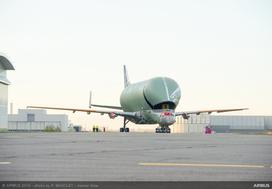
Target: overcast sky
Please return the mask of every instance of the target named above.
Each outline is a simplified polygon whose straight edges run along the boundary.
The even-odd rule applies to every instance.
[[[0,52],[5,54],[12,62],[16,70],[8,72],[8,77],[12,84],[9,88],[9,101],[14,103],[14,108],[24,108],[28,105],[39,105],[81,108],[88,108],[89,91],[93,90],[93,103],[115,105],[119,105],[119,97],[123,87],[122,65],[126,63],[131,82],[135,82],[148,79],[157,76],[169,76],[178,82],[181,88],[182,97],[177,110],[196,110],[210,108],[232,108],[249,107],[251,110],[232,114],[251,115],[272,115],[272,1],[267,0],[243,1],[236,0],[216,1],[183,1],[159,0],[115,1],[51,0],[0,0]],[[122,124],[122,119],[110,120],[107,116],[93,115],[89,116],[82,113],[71,114],[67,112],[47,111],[51,113],[67,113],[74,124],[80,124],[86,127],[96,124],[108,127],[112,125],[117,128]]]

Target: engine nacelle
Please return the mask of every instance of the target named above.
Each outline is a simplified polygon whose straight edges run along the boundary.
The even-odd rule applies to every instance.
[[[118,116],[113,112],[112,111],[109,115],[110,119],[113,119]]]
[[[184,119],[188,120],[190,117],[190,116],[186,114],[182,114],[183,119]]]

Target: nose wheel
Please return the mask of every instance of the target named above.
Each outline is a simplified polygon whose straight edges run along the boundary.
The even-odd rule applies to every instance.
[[[157,127],[155,131],[155,133],[171,133],[171,129],[168,127]]]
[[[129,128],[126,127],[126,126],[129,121],[130,120],[128,120],[125,118],[124,117],[123,127],[120,128],[120,132],[129,132]]]

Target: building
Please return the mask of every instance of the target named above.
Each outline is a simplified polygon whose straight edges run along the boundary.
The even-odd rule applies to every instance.
[[[7,58],[1,55],[0,56],[0,129],[7,129],[8,127],[8,86],[10,83],[7,77],[6,71],[9,70],[14,70],[14,68],[13,66]]]
[[[12,114],[8,115],[8,130],[11,131],[43,131],[47,128],[60,128],[62,132],[63,131],[68,131],[68,127],[69,125],[68,120],[68,116],[64,114],[48,114],[47,115],[46,110],[38,109],[19,109],[17,114]]]
[[[249,116],[227,115],[211,115],[203,114],[201,115],[192,115],[188,120],[181,118],[183,117],[178,117],[174,126],[173,127],[173,131],[179,133],[199,133],[204,132],[204,130],[206,126],[210,126],[215,132],[252,132],[265,131],[272,130],[272,116]]]
[[[203,132],[205,127],[210,124],[210,116],[205,114],[201,114],[199,115],[192,115],[188,118],[190,119],[184,119],[180,116],[176,118],[176,122],[173,126],[172,131],[175,133],[199,133]]]

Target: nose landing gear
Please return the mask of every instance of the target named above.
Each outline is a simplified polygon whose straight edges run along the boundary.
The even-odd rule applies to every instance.
[[[168,127],[157,127],[155,131],[155,133],[171,133],[171,129]]]

